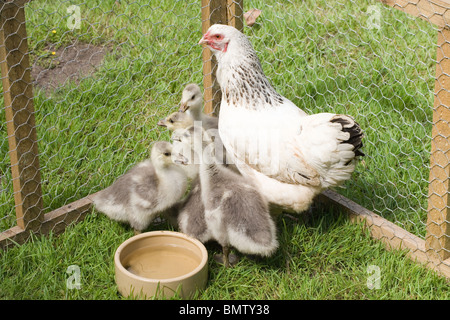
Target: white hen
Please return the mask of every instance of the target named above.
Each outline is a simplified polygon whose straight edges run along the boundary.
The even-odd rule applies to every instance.
[[[223,261],[225,266],[229,266],[229,247],[231,246],[243,253],[265,256],[271,256],[278,247],[275,224],[270,216],[268,202],[258,191],[252,181],[221,163],[214,154],[214,143],[206,131],[200,127],[189,127],[180,137],[181,141],[185,139],[202,144],[200,155],[201,160],[199,165],[200,169],[198,185],[195,186],[180,212],[178,219],[180,230],[203,241],[216,240],[223,247]]]
[[[217,77],[222,93],[221,107],[219,117],[219,132],[226,149],[233,157],[241,172],[259,181],[263,194],[273,203],[294,211],[302,211],[308,208],[314,197],[325,188],[338,186],[350,178],[354,170],[356,157],[364,154],[360,151],[363,134],[359,126],[350,116],[328,113],[308,115],[288,99],[280,95],[272,86],[263,71],[259,60],[248,38],[234,27],[216,24],[210,27],[199,43],[206,44],[212,51],[218,60]]]

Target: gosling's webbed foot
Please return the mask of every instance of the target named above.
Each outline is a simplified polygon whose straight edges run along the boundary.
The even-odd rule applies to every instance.
[[[236,265],[239,260],[239,258],[237,255],[230,253],[229,247],[225,246],[223,248],[223,253],[221,254],[217,254],[214,256],[214,260],[219,263],[225,265],[223,266],[228,267]]]
[[[220,264],[222,264],[226,267],[232,267],[238,263],[239,262],[239,258],[237,255],[233,254],[229,254],[228,259],[228,265],[224,258],[223,254],[217,254],[215,255],[214,256],[214,260]]]

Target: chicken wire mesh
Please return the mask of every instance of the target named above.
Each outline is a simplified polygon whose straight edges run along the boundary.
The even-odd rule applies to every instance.
[[[158,120],[177,108],[180,90],[185,83],[202,81],[201,50],[194,45],[201,35],[200,5],[199,1],[142,1],[134,2],[112,1],[32,1],[25,5],[30,59],[32,70],[36,124],[40,162],[44,211],[48,212],[104,188],[138,161],[149,157],[149,150],[153,141],[169,138],[167,132],[156,125]],[[4,112],[2,105],[1,122],[2,129],[1,156],[2,189],[0,207],[0,231],[15,226],[14,199]]]
[[[364,2],[360,1],[282,1],[267,3],[255,1],[244,1],[244,12],[253,8],[263,8],[261,16],[253,26],[245,29],[259,55],[264,71],[276,89],[308,113],[329,112],[348,114],[356,119],[365,132],[364,151],[367,156],[360,162],[352,179],[338,192],[424,239],[426,232],[430,149],[436,49],[436,27],[428,21],[416,18],[375,1]]]
[[[304,49],[286,60],[282,58],[283,53],[275,54],[273,65],[280,65],[284,60],[284,69],[293,71],[288,77],[282,75],[275,68],[273,73],[279,77],[278,86],[285,87],[285,94],[293,96],[294,103],[312,112],[330,112],[350,114],[359,122],[365,133],[365,157],[357,168],[354,178],[341,193],[367,208],[396,223],[405,229],[423,237],[427,215],[427,204],[431,119],[433,100],[434,71],[436,33],[431,24],[374,2],[364,5],[354,2],[336,3],[324,2],[319,5],[311,4],[301,7],[302,19],[290,18],[298,24],[291,29],[303,34],[297,40],[285,42],[284,47],[298,47],[303,44]]]
[[[181,1],[47,1],[35,0],[25,4],[26,21],[34,98],[44,212],[48,212],[105,188],[137,162],[147,157],[153,141],[169,139],[169,133],[156,125],[159,119],[176,110],[184,85],[191,82],[202,83],[202,48],[196,44],[201,36],[201,4],[199,0]],[[253,26],[244,28],[259,55],[264,71],[277,90],[307,112],[329,112],[349,114],[357,120],[365,132],[365,157],[359,164],[353,178],[340,193],[424,239],[426,231],[430,152],[437,27],[425,19],[419,19],[375,1],[276,1],[269,2],[244,0],[243,12],[257,7],[262,13]],[[0,145],[0,232],[16,225],[15,207],[4,109],[2,104],[0,115],[1,140]]]

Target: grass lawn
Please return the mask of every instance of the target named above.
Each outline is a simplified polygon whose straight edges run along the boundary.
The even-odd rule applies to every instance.
[[[358,166],[354,178],[339,192],[422,238],[425,234],[427,191],[436,43],[436,32],[431,25],[373,1],[280,1],[275,4],[254,0],[245,2],[245,10],[255,7],[263,10],[257,24],[245,30],[258,52],[265,71],[277,90],[308,112],[331,112],[351,114],[365,130],[365,158]],[[77,41],[107,48],[108,52],[103,63],[94,74],[83,77],[78,83],[70,82],[50,92],[35,88],[35,105],[45,208],[48,212],[106,187],[137,162],[146,158],[153,141],[170,139],[168,132],[156,126],[158,120],[176,109],[183,86],[188,82],[202,82],[201,46],[196,45],[201,36],[200,1],[83,1],[48,1],[34,0],[27,5],[28,30],[32,62],[54,68],[52,53]],[[198,294],[197,299],[450,299],[450,289],[446,280],[407,259],[404,252],[389,252],[357,224],[350,223],[344,213],[316,205],[311,212],[294,220],[282,215],[277,222],[280,248],[272,258],[255,260],[243,256],[237,267],[225,269],[210,259],[210,274],[207,290]],[[130,228],[93,211],[84,221],[70,227],[60,236],[36,237],[29,243],[0,254],[0,299],[120,299],[114,281],[113,255],[119,244],[132,235]],[[0,232],[15,225],[15,218],[3,101],[0,101]],[[81,271],[81,289],[66,288],[67,267],[77,264]],[[79,4],[81,14],[81,28],[71,31],[66,24],[70,14],[65,10],[72,4]],[[370,265],[380,269],[380,289],[368,289]],[[370,28],[371,16],[368,11],[373,4],[380,15],[380,28]],[[220,250],[215,244],[207,244],[211,255]],[[170,228],[163,224],[151,226],[149,230]]]
[[[227,269],[215,262],[211,257],[221,249],[213,243],[207,244],[209,255],[209,279],[206,290],[198,294],[196,298],[204,300],[219,299],[443,299],[450,300],[450,291],[445,279],[413,262],[402,252],[390,252],[385,250],[382,244],[374,240],[358,225],[350,223],[345,215],[322,208],[316,208],[316,214],[298,222],[284,216],[278,220],[280,248],[272,258],[256,260],[243,256],[235,267]],[[101,214],[92,213],[82,222],[70,228],[61,235],[35,239],[30,243],[3,253],[0,257],[1,273],[0,284],[0,299],[121,299],[114,281],[113,255],[118,245],[134,234],[129,228],[113,222]],[[72,264],[80,267],[80,289],[68,289],[66,283],[70,275],[66,271]],[[371,265],[380,269],[380,289],[369,289]],[[154,226],[149,230],[168,229],[167,225]]]

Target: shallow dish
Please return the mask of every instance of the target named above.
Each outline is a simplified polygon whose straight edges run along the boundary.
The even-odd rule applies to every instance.
[[[207,250],[201,242],[182,233],[170,231],[153,231],[134,236],[123,242],[117,249],[114,257],[115,269],[115,277],[119,292],[125,297],[146,298],[169,298],[177,294],[184,299],[190,298],[198,290],[205,289],[208,275],[207,256]]]

